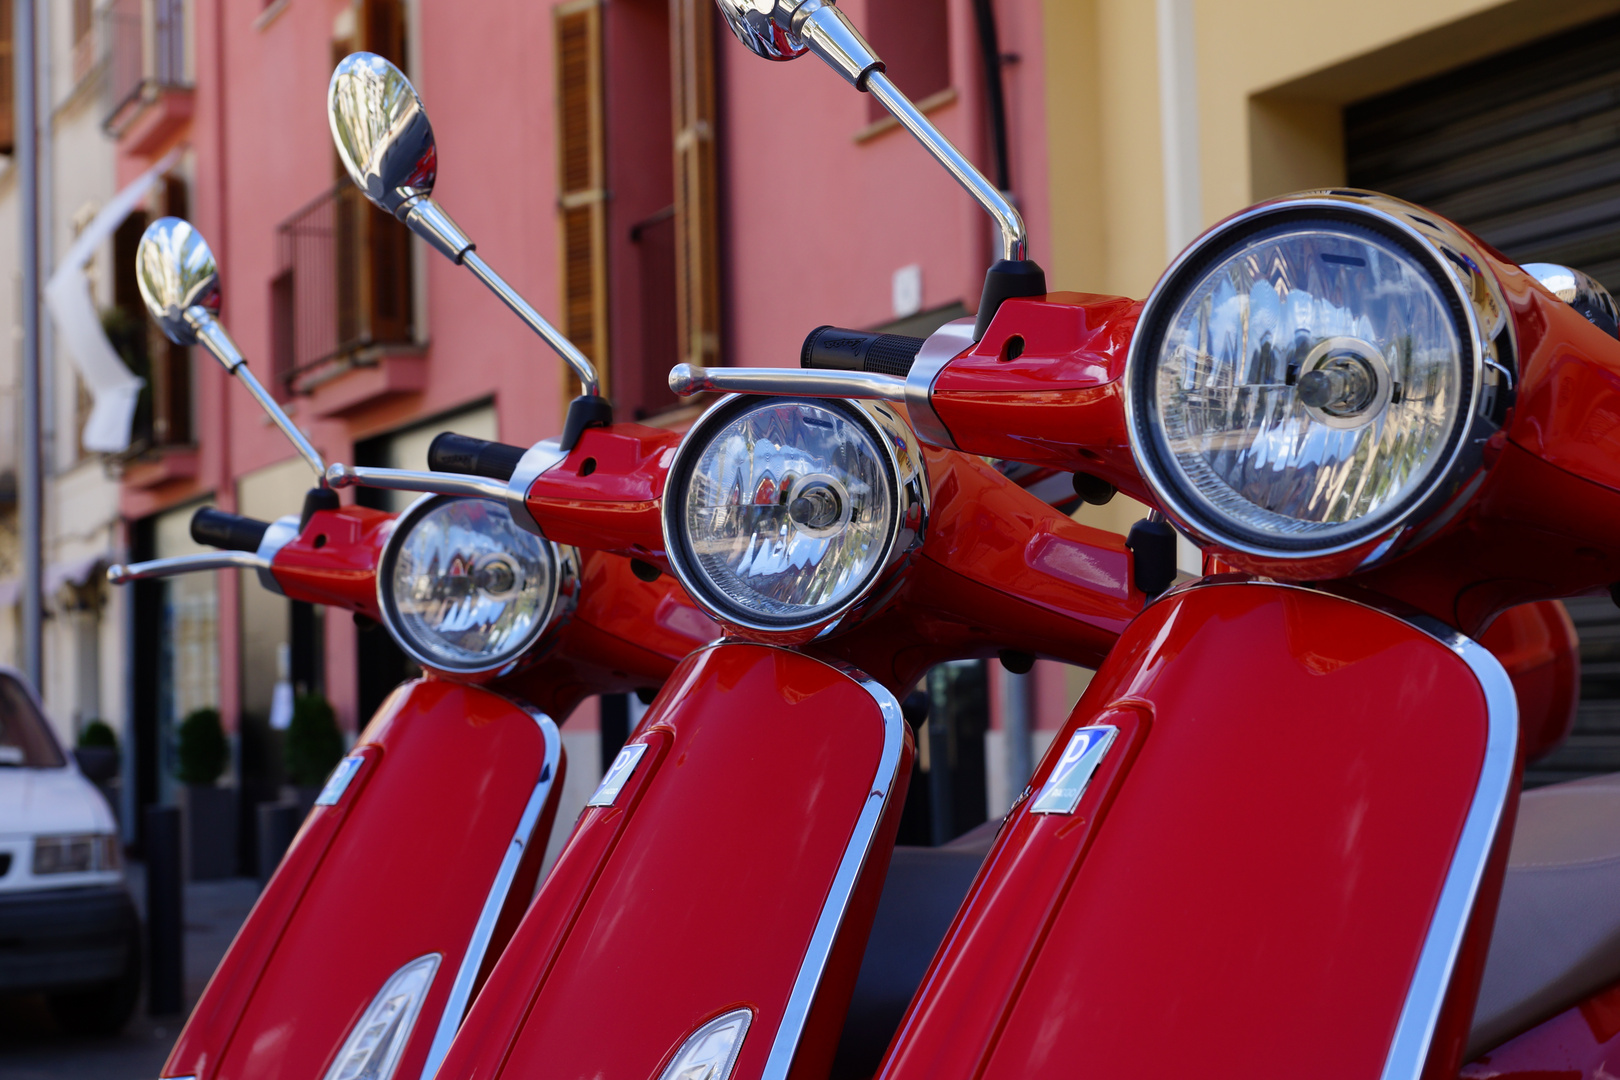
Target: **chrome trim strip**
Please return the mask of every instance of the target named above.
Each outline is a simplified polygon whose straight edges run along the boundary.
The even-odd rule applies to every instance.
[[[1223,580],[1201,580],[1174,587],[1152,602],[1198,589],[1247,584],[1323,595],[1397,619],[1426,634],[1457,654],[1476,676],[1487,705],[1487,729],[1485,753],[1475,793],[1468,812],[1401,1011],[1380,1080],[1419,1080],[1424,1069],[1440,1014],[1515,775],[1519,733],[1517,699],[1509,676],[1491,651],[1433,617],[1389,611],[1375,604],[1291,582],[1234,577]]]
[[[853,667],[811,657],[851,678],[871,696],[883,715],[884,741],[880,760],[870,790],[847,845],[803,959],[761,1075],[762,1080],[787,1080],[820,981],[854,890],[869,855],[879,825],[892,794],[904,740],[905,724],[898,699],[879,683]]]
[[[208,551],[147,561],[133,564],[114,564],[107,569],[107,579],[112,585],[123,585],[134,581],[175,576],[188,573],[233,568],[267,571],[270,565],[255,553],[240,551]]]
[[[501,481],[464,474],[349,466],[339,462],[328,467],[326,475],[329,485],[336,489],[355,486],[456,496],[487,498],[505,502],[508,495],[508,484]]]
[[[950,361],[974,344],[973,334],[975,321],[971,316],[946,323],[927,338],[914,360],[905,381],[905,404],[914,431],[920,440],[931,445],[948,449],[958,449],[949,431],[938,416],[931,402],[933,385],[939,374]]]
[[[547,439],[536,443],[526,451],[506,484],[504,497],[512,520],[520,527],[544,538],[544,534],[527,505],[527,494],[538,477],[566,459],[568,453],[561,449],[559,439]]]
[[[545,742],[545,756],[541,771],[492,884],[453,982],[420,1075],[423,1080],[432,1080],[444,1058],[467,1010],[474,982],[485,957],[494,928],[520,863],[558,772],[561,753],[560,733],[552,719],[544,713],[515,702],[535,721]],[[548,838],[540,837],[537,842],[544,844]]]
[[[1486,748],[1478,784],[1437,904],[1381,1075],[1381,1080],[1418,1080],[1424,1070],[1441,1011],[1514,778],[1519,724],[1516,696],[1509,678],[1499,661],[1480,644],[1434,619],[1419,617],[1404,620],[1449,647],[1471,668],[1486,698],[1488,718]]]
[[[671,390],[683,397],[706,391],[729,393],[885,400],[898,403],[905,401],[905,382],[896,376],[858,371],[792,368],[738,367],[709,368],[678,363],[671,369],[668,382]]]
[[[257,569],[260,586],[278,595],[286,595],[271,571],[275,557],[286,544],[297,538],[300,532],[300,515],[287,515],[274,520],[264,534],[254,555],[264,561],[265,565]]]

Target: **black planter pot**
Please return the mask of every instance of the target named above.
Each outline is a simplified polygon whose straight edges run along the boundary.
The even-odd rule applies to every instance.
[[[182,788],[183,794],[184,831],[190,879],[196,881],[228,878],[236,875],[238,868],[237,840],[238,836],[237,790],[209,785],[187,785]]]

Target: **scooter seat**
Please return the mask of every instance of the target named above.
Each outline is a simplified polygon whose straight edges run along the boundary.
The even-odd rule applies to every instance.
[[[991,821],[938,848],[896,846],[831,1073],[831,1080],[863,1080],[873,1075],[927,969],[992,844],[1000,821]]]
[[[1468,1043],[1469,1060],[1620,980],[1620,773],[1542,787],[1522,794],[1501,900]]]

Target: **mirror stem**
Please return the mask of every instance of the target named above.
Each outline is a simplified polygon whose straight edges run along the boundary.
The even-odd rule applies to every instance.
[[[597,372],[592,362],[501,278],[474,250],[467,249],[460,260],[469,269],[565,361],[580,380],[584,395],[591,397],[600,396],[600,384]]]
[[[1003,194],[931,123],[882,71],[873,71],[865,76],[864,88],[944,166],[964,189],[968,191],[993,218],[1001,233],[1002,259],[1016,261],[1026,259],[1027,235],[1022,217]]]
[[[327,484],[325,463],[318,452],[275,399],[250,370],[243,355],[223,327],[211,313],[199,306],[193,306],[185,310],[185,319],[196,332],[198,341],[229,373],[243,383],[262,408],[316,473],[323,488]]]

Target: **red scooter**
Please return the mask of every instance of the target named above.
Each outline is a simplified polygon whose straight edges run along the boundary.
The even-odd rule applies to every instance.
[[[255,570],[263,586],[296,600],[342,608],[381,623],[429,677],[404,684],[387,700],[335,772],[198,1003],[165,1066],[163,1076],[341,1078],[431,1075],[476,991],[532,898],[567,766],[557,727],[590,694],[648,691],[666,680],[678,660],[718,631],[668,580],[648,582],[627,560],[557,545],[536,534],[532,520],[496,477],[522,465],[522,452],[470,462],[480,475],[462,478],[385,472],[371,479],[398,487],[439,488],[399,515],[339,503],[319,454],[255,378],[217,319],[218,291],[214,260],[201,236],[186,222],[166,217],[150,226],[139,249],[139,281],[153,317],[173,341],[204,346],[257,398],[322,480],[307,496],[303,514],[266,523],[204,507],[192,520],[193,539],[223,550],[110,569],[115,584],[229,567]],[[434,447],[440,460],[468,453],[466,442],[449,438]]]
[[[1510,858],[1523,755],[1548,732],[1526,729],[1502,665],[1471,639],[1512,605],[1606,589],[1620,577],[1612,517],[1620,511],[1620,467],[1609,447],[1620,365],[1614,301],[1585,275],[1558,267],[1519,268],[1445,220],[1393,199],[1342,189],[1272,200],[1216,225],[1176,260],[1146,302],[1047,292],[1012,229],[975,323],[948,327],[897,361],[905,342],[876,342],[827,371],[674,371],[674,389],[847,396],[904,402],[923,442],[1064,469],[1144,498],[1206,551],[1206,577],[1174,588],[1164,522],[1134,531],[1137,580],[1158,597],[1125,631],[1004,825],[878,1069],[879,1076],[1146,1075],[1191,1067],[1206,1075],[1450,1076],[1470,1057],[1469,1075],[1600,1075],[1617,1052],[1609,985],[1620,979],[1620,958],[1610,949],[1620,905],[1591,906],[1615,863],[1613,783],[1599,780],[1532,795]],[[814,0],[720,4],[745,45],[776,60],[814,50],[887,105],[895,95],[879,61],[836,9]],[[922,140],[1004,224],[1011,208],[935,136]]]

